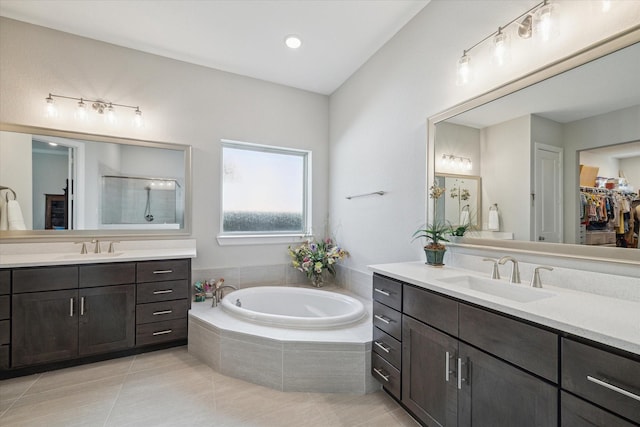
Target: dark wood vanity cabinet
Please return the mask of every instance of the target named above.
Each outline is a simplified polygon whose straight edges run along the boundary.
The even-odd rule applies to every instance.
[[[187,318],[189,306],[190,259],[90,264],[7,269],[0,271],[0,369],[18,369],[31,366],[80,358],[93,355],[111,353],[154,344],[185,340],[187,336]]]
[[[391,393],[425,426],[566,426],[626,427],[640,424],[640,356],[620,351],[612,351],[599,344],[571,338],[567,333],[553,330],[456,300],[444,295],[394,280],[403,286],[399,292],[403,300],[399,310],[402,314],[401,395]],[[374,285],[386,282],[387,278],[375,274]],[[374,318],[374,351],[378,340]],[[374,300],[374,313],[379,302]],[[374,354],[374,363],[380,357]]]
[[[125,349],[134,346],[135,285],[135,263],[109,264],[19,269],[13,271],[14,293],[12,303],[12,367],[20,367]]]

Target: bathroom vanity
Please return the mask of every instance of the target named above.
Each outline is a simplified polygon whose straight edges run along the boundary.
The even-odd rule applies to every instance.
[[[2,268],[0,272],[0,365],[3,377],[77,363],[148,350],[156,347],[186,344],[187,335],[187,318],[190,305],[191,258],[195,256],[195,247],[148,250],[126,250],[114,253],[94,254],[55,253],[2,255]]]
[[[637,303],[550,287],[536,289],[482,277],[464,270],[427,268],[420,262],[373,266],[374,338],[372,349],[372,375],[423,424],[444,426],[495,425],[630,426],[640,422],[640,359]],[[618,314],[610,323],[590,328],[599,319],[598,310],[605,313],[613,310]],[[585,320],[591,311],[593,322]]]

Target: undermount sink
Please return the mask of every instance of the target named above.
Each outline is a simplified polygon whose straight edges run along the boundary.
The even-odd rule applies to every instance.
[[[86,259],[96,259],[109,258],[121,256],[124,252],[117,252],[111,253],[105,252],[107,253],[98,253],[76,254],[65,254],[61,255],[56,259],[74,259],[72,260],[81,259],[79,260]]]
[[[440,279],[440,281],[454,286],[484,293],[522,303],[531,302],[555,296],[557,294],[536,288],[526,287],[526,284],[509,284],[496,280],[466,275],[464,276],[458,276]]]

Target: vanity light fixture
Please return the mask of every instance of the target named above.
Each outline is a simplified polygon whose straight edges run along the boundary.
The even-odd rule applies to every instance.
[[[470,158],[462,157],[451,154],[443,154],[441,158],[441,164],[444,166],[462,170],[472,170],[472,162]]]
[[[92,110],[98,114],[103,116],[106,123],[113,125],[117,124],[118,120],[115,107],[134,109],[134,116],[132,120],[133,125],[138,128],[142,128],[143,124],[142,113],[138,106],[133,106],[102,101],[103,100],[94,100],[53,94],[49,93],[48,97],[45,98],[46,106],[46,116],[51,118],[58,117],[59,113],[57,105],[54,98],[66,99],[78,101],[74,115],[76,119],[83,121],[89,120],[89,113],[87,104],[91,105]]]
[[[302,41],[300,37],[296,35],[292,34],[291,35],[287,35],[285,38],[285,45],[289,48],[294,50],[300,48],[302,44]]]
[[[468,84],[472,79],[471,59],[470,52],[485,41],[491,38],[493,39],[493,51],[494,63],[498,66],[504,65],[510,59],[510,45],[509,30],[512,25],[517,25],[517,33],[520,38],[527,39],[533,36],[543,42],[549,41],[554,37],[557,30],[557,26],[555,22],[556,9],[556,5],[549,0],[543,0],[514,19],[502,26],[498,27],[497,31],[492,33],[464,51],[457,63],[457,86]]]

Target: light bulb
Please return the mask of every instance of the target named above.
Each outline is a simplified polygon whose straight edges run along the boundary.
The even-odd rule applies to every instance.
[[[58,110],[54,100],[53,99],[50,93],[49,96],[45,99],[46,103],[45,116],[50,118],[54,118],[58,117]]]
[[[465,85],[469,83],[471,79],[471,68],[470,61],[471,59],[469,55],[467,55],[465,50],[462,57],[458,60],[457,67],[457,79],[456,84],[459,86]]]
[[[441,158],[441,165],[446,166],[447,164],[447,157],[444,153]]]
[[[297,49],[301,47],[302,43],[302,41],[300,37],[296,35],[289,35],[285,37],[285,44],[288,48],[293,49]]]
[[[136,107],[136,109],[134,113],[134,116],[133,123],[136,128],[141,128],[145,125],[144,124],[142,117],[142,113],[139,109],[139,107]]]
[[[472,163],[470,159],[467,159],[465,163],[466,170],[471,170],[472,168]]]
[[[105,110],[105,120],[108,124],[115,125],[117,121],[114,109],[112,105],[113,104],[109,104]]]
[[[86,108],[86,104],[84,103],[82,97],[78,103],[77,108],[75,114],[76,119],[81,120],[83,121],[87,119],[88,116]]]
[[[508,35],[499,27],[498,31],[493,40],[493,60],[496,65],[502,66],[509,61],[510,55],[510,41]]]
[[[542,42],[547,42],[551,39],[555,32],[554,17],[553,13],[554,9],[554,5],[550,4],[547,0],[544,3],[537,11],[535,17],[534,34],[537,39]]]

